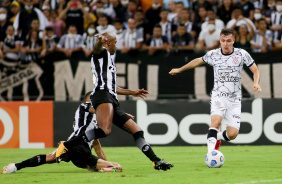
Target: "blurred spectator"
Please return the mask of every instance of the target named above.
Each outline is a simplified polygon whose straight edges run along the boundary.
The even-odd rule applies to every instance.
[[[181,10],[185,8],[184,7],[183,2],[177,2],[175,6],[176,6],[176,16],[173,17],[171,21],[172,23],[177,25],[178,24],[181,22]]]
[[[253,22],[254,22],[262,18],[264,18],[264,16],[262,14],[262,10],[260,9],[256,9],[254,10],[254,14],[253,18],[254,16]]]
[[[43,37],[43,30],[40,29],[40,24],[38,19],[34,19],[31,21],[30,30],[34,30],[38,31],[39,37],[41,40]],[[30,35],[27,35],[27,39],[28,37]]]
[[[201,31],[201,26],[207,19],[208,21],[207,15],[207,11],[205,7],[204,6],[200,6],[202,7],[199,7],[198,11],[198,15],[195,21],[193,22],[196,24],[198,32],[200,29]],[[199,32],[198,33],[199,35]]]
[[[274,42],[274,46],[273,50],[282,50],[282,31],[280,31],[277,38],[275,38]]]
[[[12,24],[12,23],[7,20],[7,12],[5,8],[0,8],[0,41],[4,41],[4,40],[6,36],[6,30],[8,26]]]
[[[176,26],[170,22],[168,20],[168,10],[166,9],[162,9],[160,14],[161,20],[162,21],[158,24],[160,25],[162,29],[161,28],[162,32],[162,36],[165,36],[166,37],[169,44],[173,43],[172,42],[172,36],[174,31],[174,35],[176,32]],[[155,25],[154,30],[156,27]]]
[[[43,4],[44,5],[51,7],[50,8],[50,10],[57,10],[59,8],[59,4],[61,3],[58,3],[62,0],[45,0]]]
[[[270,30],[272,30],[274,34],[274,38],[276,38],[278,35],[279,31],[281,31],[282,29],[282,0],[276,0],[276,9],[277,11],[272,13],[271,16],[271,23]]]
[[[220,30],[224,28],[225,26],[223,21],[219,19],[217,19],[215,12],[211,9],[209,10],[207,10],[207,17],[210,21],[210,19],[214,19],[215,20],[215,24],[217,30],[218,29]],[[208,23],[208,20],[204,22],[201,26],[201,30],[203,30],[207,27]]]
[[[97,1],[96,2],[94,8],[95,11],[97,16],[98,17],[105,14],[106,15],[112,19],[114,19],[116,16],[116,14],[112,6],[108,6],[108,3],[104,4],[106,3],[103,3],[103,1],[99,0]],[[93,2],[95,2],[94,0]]]
[[[127,6],[123,7],[123,5],[122,5],[120,0],[110,0],[112,6],[115,12],[117,18],[120,18],[124,17],[125,11],[126,13]]]
[[[65,20],[67,30],[69,26],[74,24],[75,25],[77,29],[77,33],[82,35],[84,31],[84,27],[83,26],[85,18],[87,20],[91,19],[87,11],[84,9],[82,4],[77,0],[72,0],[70,1],[69,1],[66,8],[60,13],[59,17],[61,20]]]
[[[49,22],[50,18],[50,7],[48,6],[42,6],[42,11],[45,16],[48,20]]]
[[[237,23],[235,25],[235,30],[239,30],[238,29],[241,24],[245,24],[248,25],[248,31],[251,31],[251,29],[249,25],[251,25],[255,31],[256,29],[256,28],[253,22],[249,19],[245,17],[243,19],[242,10],[240,8],[236,7],[234,8],[232,13],[234,18],[227,23],[226,28],[230,28],[235,24],[233,23]]]
[[[17,15],[20,11],[21,9],[20,5],[17,1],[13,1],[10,6],[11,17],[10,15],[9,20],[9,21],[13,23],[14,22]]]
[[[153,6],[156,8],[157,7],[162,7],[162,0],[158,1],[157,3],[153,0],[140,0],[141,4],[141,8],[144,14],[145,12],[146,14],[147,10],[148,10]],[[154,5],[152,4],[156,4]]]
[[[239,0],[241,1],[237,3],[236,6],[240,8],[242,11],[242,15],[247,18],[251,20],[253,20],[254,10],[255,9],[253,3],[248,0]]]
[[[255,35],[251,41],[251,47],[253,52],[258,53],[265,53],[269,51],[271,49],[272,45],[272,38],[273,36],[272,31],[268,30],[267,29],[267,25],[266,20],[262,19],[261,19],[259,20],[258,21],[258,29],[255,33]]]
[[[252,2],[254,6],[255,9],[259,9],[263,10],[266,9],[267,5],[267,0],[252,0]]]
[[[176,5],[175,1],[169,1],[168,7],[169,11],[168,16],[168,21],[172,22],[173,18],[177,16]]]
[[[4,38],[4,40],[0,42],[0,59],[4,59],[6,61],[17,62],[19,58],[19,54],[21,43],[21,42],[17,36],[15,35],[15,31],[13,26],[11,25],[9,25],[6,30],[6,38]]]
[[[219,43],[220,33],[221,29],[217,29],[215,23],[215,19],[211,18],[210,20],[209,18],[208,24],[200,33],[198,40],[198,50],[201,51],[207,52],[207,51],[218,48],[219,47]]]
[[[223,2],[219,8],[218,8],[217,12],[217,16],[223,21],[225,25],[231,20],[231,16],[233,9],[233,7],[232,0],[223,0]]]
[[[182,2],[184,6],[184,8],[189,8],[189,6],[190,6],[188,1],[190,0],[172,0],[175,2]],[[163,6],[161,6],[165,9],[168,9],[170,4],[170,2],[173,2],[170,0],[163,0]]]
[[[71,57],[74,52],[77,52],[82,50],[83,46],[83,39],[81,35],[77,33],[77,30],[75,25],[69,25],[68,32],[68,34],[63,35],[60,40],[58,44],[56,50],[60,52],[63,52],[67,57]]]
[[[28,64],[33,61],[34,62],[38,62],[40,54],[42,47],[42,41],[43,40],[39,39],[39,35],[37,30],[30,30],[28,37],[28,38],[23,45],[21,49],[21,54],[22,52],[21,59],[21,63],[24,64]]]
[[[115,31],[115,29],[113,25],[109,24],[108,23],[108,19],[106,15],[101,15],[103,16],[98,17],[98,25],[100,26],[97,26],[97,30],[99,34],[101,34],[105,32],[107,32],[114,33]]]
[[[271,22],[271,14],[275,12],[276,11],[275,7],[276,9],[275,4],[275,0],[267,0],[267,5],[265,11],[264,9],[264,13],[263,13],[268,24],[268,26]]]
[[[53,10],[50,13],[50,18],[49,23],[50,25],[53,29],[55,35],[60,38],[65,32],[65,22],[61,20],[58,19],[58,15],[57,11]]]
[[[130,18],[134,18],[134,14],[136,13],[137,9],[137,2],[134,0],[129,0],[128,7],[127,6],[127,11],[126,11],[122,20],[125,21],[126,21]]]
[[[84,43],[83,52],[84,52],[86,57],[89,57],[92,53],[94,46],[98,40],[96,40],[98,39],[94,36],[96,32],[94,23],[90,23],[87,29],[85,30],[87,30],[83,35],[83,45]]]
[[[250,51],[251,49],[251,43],[250,43],[254,35],[254,31],[252,27],[250,26],[251,27],[251,31],[248,31],[247,25],[245,24],[241,24],[238,31],[235,31],[235,40],[234,47],[245,49],[245,50]]]
[[[137,31],[142,33],[143,35],[144,40],[146,40],[146,34],[148,38],[149,36],[150,38],[150,34],[148,32],[148,23],[146,19],[144,17],[144,12],[143,14],[142,10],[137,10],[136,14],[135,12],[134,18],[136,25],[136,29]]]
[[[25,40],[26,37],[29,32],[31,23],[33,19],[38,19],[39,21],[40,26],[40,30],[44,30],[46,26],[49,26],[49,23],[47,19],[42,12],[42,11],[37,8],[33,7],[33,0],[24,0],[24,10],[22,7],[21,11],[17,15],[13,25],[16,31],[16,33],[19,37],[21,40]]]
[[[154,26],[153,31],[153,35],[147,40],[146,41],[144,45],[143,43],[142,49],[144,50],[148,50],[148,54],[150,55],[154,55],[154,53],[160,50],[166,50],[168,46],[167,36],[162,36],[162,27],[158,24]]]
[[[88,11],[89,19],[84,19],[84,30],[88,30],[87,29],[89,25],[89,24],[94,23],[98,20],[97,19],[95,15],[90,11],[91,9],[90,5],[88,4],[90,3],[85,2],[84,1],[83,6],[84,9],[87,13]]]
[[[193,17],[192,21],[194,20],[198,20],[198,22],[200,18],[201,20],[200,16],[201,17],[199,13],[200,13],[200,7],[204,7],[206,9],[204,10],[212,9],[212,4],[206,0],[197,0],[199,1],[194,1],[192,7],[193,12],[192,19]]]
[[[152,0],[152,7],[147,10],[145,14],[145,16],[148,21],[148,31],[150,35],[152,35],[152,31],[155,24],[159,23],[161,19],[160,19],[159,15],[161,10],[161,0]],[[147,35],[146,38],[148,38]]]
[[[130,18],[129,20],[128,18],[128,29],[126,29],[123,33],[123,46],[121,50],[122,53],[127,53],[132,50],[137,50],[141,48],[142,44],[143,40],[144,41],[142,32],[136,30],[136,24],[134,19]]]
[[[123,26],[123,22],[122,20],[117,18],[118,19],[115,19],[113,24],[115,28],[115,30],[116,30],[114,34],[115,34],[117,43],[116,44],[117,50],[121,50],[123,45],[123,30],[124,32]]]
[[[59,41],[59,38],[55,35],[52,27],[51,26],[47,26],[49,27],[46,27],[44,32],[43,33],[42,46],[41,57],[45,57],[46,55],[55,51],[56,49],[56,47]]]
[[[193,50],[195,46],[193,38],[186,30],[187,30],[184,24],[179,24],[177,28],[177,32],[172,38],[172,43],[173,43],[170,47],[171,50],[173,46],[175,52],[178,52],[178,50]]]
[[[186,29],[186,32],[191,34],[190,35],[195,39],[197,36],[197,32],[200,32],[197,28],[196,24],[190,21],[190,16],[189,9],[185,8],[180,11],[180,13],[181,23],[185,25]]]

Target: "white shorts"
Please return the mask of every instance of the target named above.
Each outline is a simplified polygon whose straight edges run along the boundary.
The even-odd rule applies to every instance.
[[[227,98],[212,97],[211,100],[211,116],[215,115],[219,115],[222,116],[222,123],[223,123],[228,127],[233,127],[239,130],[240,129],[241,115],[241,101],[232,102],[226,99]]]

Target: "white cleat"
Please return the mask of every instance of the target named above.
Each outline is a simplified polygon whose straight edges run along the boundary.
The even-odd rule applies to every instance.
[[[17,167],[16,169],[15,163],[10,163],[9,165],[4,167],[1,171],[2,174],[13,173],[15,173],[17,171]]]

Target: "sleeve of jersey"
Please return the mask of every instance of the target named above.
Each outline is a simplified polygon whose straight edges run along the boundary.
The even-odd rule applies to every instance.
[[[202,56],[203,61],[210,65],[213,65],[211,58],[212,51],[207,52],[203,57]]]
[[[253,59],[247,51],[245,51],[245,55],[243,59],[245,64],[246,64],[247,67],[250,67],[255,63]]]

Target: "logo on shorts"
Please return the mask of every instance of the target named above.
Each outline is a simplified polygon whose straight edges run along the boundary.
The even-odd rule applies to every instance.
[[[234,113],[233,118],[240,119],[240,115],[236,114],[235,115]]]

